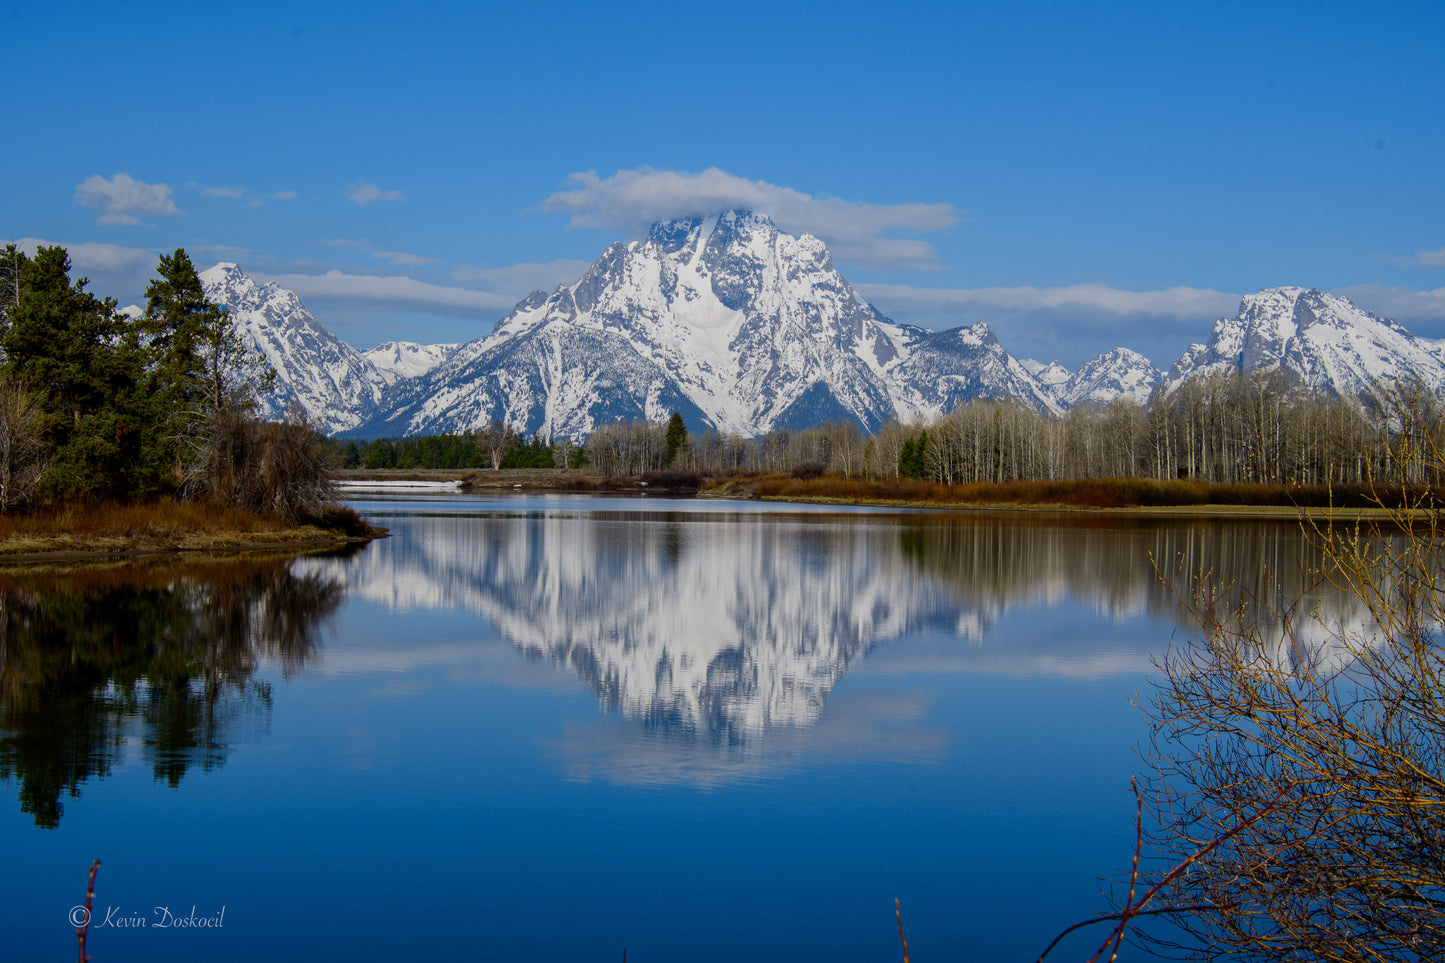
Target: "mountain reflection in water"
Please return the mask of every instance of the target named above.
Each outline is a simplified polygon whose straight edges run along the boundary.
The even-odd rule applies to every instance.
[[[885,641],[913,637],[905,655],[877,654],[877,671],[910,672],[938,670],[1091,678],[1150,669],[1150,657],[1168,645],[1171,626],[1187,622],[1183,605],[1199,572],[1230,573],[1214,603],[1229,607],[1308,594],[1325,623],[1357,623],[1364,617],[1356,600],[1317,584],[1320,555],[1290,522],[1147,520],[1120,517],[917,513],[800,514],[641,507],[630,510],[570,510],[564,505],[552,509],[389,518],[395,538],[353,561],[351,591],[395,610],[461,609],[482,617],[530,657],[571,670],[593,691],[604,708],[638,724],[646,740],[597,729],[569,732],[562,750],[574,775],[607,770],[613,778],[712,781],[715,767],[792,751],[802,729],[846,722],[823,710],[832,689],[859,659]],[[1091,639],[1044,628],[997,648],[989,643],[993,626],[1011,610],[1046,610],[1067,602],[1114,621],[1143,616],[1162,624],[1157,638]],[[922,706],[857,706],[847,728],[883,753],[896,746],[889,721],[923,714]],[[1266,604],[1257,610],[1267,636],[1283,640],[1284,628]]]
[[[69,575],[0,578],[0,777],[18,780],[20,807],[42,827],[57,827],[63,811],[62,795],[76,797],[88,780],[106,777],[136,751],[157,780],[176,787],[190,769],[212,770],[222,765],[232,744],[264,737],[271,714],[271,687],[252,678],[263,660],[279,664],[287,675],[302,671],[315,652],[319,624],[340,606],[346,596],[341,582],[318,571],[295,575],[285,559],[169,569],[110,570]]]
[[[403,511],[385,519],[394,536],[340,560],[325,557],[84,575],[0,579],[0,778],[18,780],[20,807],[41,826],[57,826],[66,796],[136,760],[167,785],[223,765],[233,744],[264,738],[271,720],[271,688],[254,676],[263,663],[294,676],[318,660],[331,671],[387,672],[474,659],[497,636],[532,660],[576,675],[617,724],[564,723],[560,737],[541,736],[570,777],[709,786],[797,767],[801,759],[938,761],[946,755],[947,736],[929,722],[928,687],[833,692],[850,671],[896,676],[943,672],[1092,679],[1147,672],[1175,626],[1189,624],[1183,604],[1199,572],[1229,573],[1228,587],[1214,599],[1222,609],[1266,601],[1255,613],[1284,658],[1316,660],[1328,644],[1328,626],[1362,626],[1367,616],[1357,600],[1318,582],[1320,555],[1291,523],[1155,520],[1089,516],[797,511],[782,507],[734,511],[718,505],[518,499],[492,511],[445,515]],[[319,660],[318,631],[351,598],[387,609],[383,646],[361,667],[344,644]],[[422,641],[409,612],[461,612],[475,624],[449,643]],[[1286,633],[1271,605],[1305,595],[1317,631]],[[1027,623],[996,639],[993,630],[1013,612]],[[1147,620],[1158,629],[1112,631],[1128,620]]]

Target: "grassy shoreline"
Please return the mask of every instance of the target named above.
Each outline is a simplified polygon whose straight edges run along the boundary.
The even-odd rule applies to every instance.
[[[152,502],[129,504],[69,504],[19,516],[0,516],[0,568],[136,561],[170,557],[203,559],[259,553],[322,551],[385,537],[387,531],[370,525],[348,509],[337,509],[301,523],[289,523],[230,508],[163,499]]]
[[[542,469],[462,470],[420,469],[353,469],[340,474],[348,479],[461,481],[465,489],[476,492],[640,493],[828,505],[934,509],[945,511],[1126,514],[1165,517],[1206,517],[1252,519],[1330,518],[1339,521],[1387,521],[1389,513],[1371,500],[1378,495],[1391,507],[1422,493],[1422,488],[1404,492],[1398,486],[1384,487],[1374,493],[1362,485],[1345,487],[1217,484],[1197,481],[1126,478],[948,485],[909,479],[868,480],[829,474],[805,479],[782,473],[745,472],[719,477],[670,472],[621,477],[599,476],[583,470]],[[1442,492],[1435,490],[1435,505],[1440,505]]]
[[[1231,485],[1137,479],[1010,483],[951,486],[905,479],[865,480],[829,475],[805,479],[783,474],[743,473],[716,478],[684,473],[655,473],[634,477],[607,477],[574,470],[535,469],[462,471],[420,470],[351,470],[340,474],[349,479],[462,481],[472,491],[640,493],[827,505],[1001,513],[1070,513],[1247,519],[1327,518],[1340,521],[1389,521],[1388,510],[1370,504],[1368,491]],[[332,509],[323,518],[292,524],[233,509],[167,499],[141,504],[76,503],[18,516],[0,516],[0,569],[210,559],[245,555],[329,551],[387,536],[386,530],[371,526],[349,509]],[[1392,489],[1384,492],[1390,505],[1413,494]]]

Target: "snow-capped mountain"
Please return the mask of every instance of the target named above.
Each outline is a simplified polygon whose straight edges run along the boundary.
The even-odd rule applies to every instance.
[[[1086,363],[1056,387],[1054,396],[1062,408],[1069,409],[1081,404],[1105,405],[1121,396],[1144,405],[1162,378],[1162,373],[1144,356],[1127,348],[1120,347],[1107,352]]]
[[[911,327],[897,326],[907,336],[900,358],[885,370],[897,413],[904,418],[935,418],[972,399],[1012,399],[1041,412],[1057,415],[1063,411],[1051,393],[1022,363],[1009,354],[986,324],[980,322],[971,326],[934,333]]]
[[[695,428],[708,427],[748,435],[848,418],[871,430],[890,418],[934,415],[973,397],[1014,397],[1043,410],[1058,410],[1051,398],[983,325],[939,333],[894,323],[872,308],[834,268],[827,247],[815,237],[783,234],[763,215],[739,210],[661,222],[641,241],[613,244],[576,283],[524,299],[489,335],[463,345],[423,378],[398,383],[365,431],[372,434],[428,433],[479,427],[500,419],[522,432],[578,437],[615,418],[664,419],[675,409]]]
[[[1438,396],[1445,397],[1445,355],[1435,343],[1417,337],[1396,323],[1362,310],[1342,296],[1296,287],[1279,287],[1244,297],[1236,317],[1216,320],[1208,344],[1193,344],[1171,368],[1164,380],[1165,391],[1173,392],[1188,379],[1231,370],[1249,371],[1281,369],[1299,384],[1349,398],[1378,397],[1395,386],[1417,385]]]
[[[276,389],[260,398],[260,415],[269,418],[282,418],[291,400],[298,402],[318,429],[329,433],[353,428],[371,413],[389,381],[369,359],[324,328],[304,307],[295,294],[272,283],[258,285],[235,264],[223,262],[199,274],[207,299],[229,309],[247,346],[262,355],[276,372]]]
[[[816,237],[782,234],[762,215],[740,210],[658,223],[643,241],[613,244],[575,283],[525,298],[486,336],[459,346],[389,342],[363,353],[335,338],[308,313],[295,295],[272,284],[257,285],[234,264],[220,264],[201,274],[209,298],[232,309],[246,340],[278,371],[278,390],[264,400],[263,415],[278,418],[293,397],[323,430],[371,437],[467,430],[501,420],[519,432],[577,439],[615,418],[661,421],[677,410],[694,430],[708,427],[749,436],[843,418],[874,430],[890,418],[932,419],[971,399],[1014,399],[1042,413],[1057,414],[1081,404],[1106,404],[1121,395],[1145,404],[1157,386],[1170,393],[1188,379],[1228,370],[1283,369],[1299,384],[1353,398],[1412,383],[1445,398],[1445,349],[1334,295],[1301,288],[1274,288],[1244,298],[1237,317],[1216,321],[1208,345],[1193,345],[1164,376],[1139,353],[1119,347],[1070,372],[1061,365],[1015,360],[985,323],[940,332],[894,323],[876,310],[834,269],[827,249]]]
[[[1057,398],[1062,387],[1073,374],[1057,361],[1051,361],[1047,365],[1032,359],[1020,359],[1020,363],[1039,384],[1053,396]]]
[[[412,342],[388,341],[362,352],[363,356],[369,360],[389,385],[404,378],[417,378],[438,366],[458,347],[457,343],[425,345]]]

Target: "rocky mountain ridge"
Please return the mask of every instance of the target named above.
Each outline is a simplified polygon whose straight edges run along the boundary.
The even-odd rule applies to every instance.
[[[1416,386],[1445,399],[1445,351],[1438,343],[1417,337],[1397,323],[1364,311],[1342,296],[1298,287],[1279,287],[1245,296],[1236,317],[1215,321],[1207,344],[1194,344],[1173,364],[1162,384],[1171,393],[1189,379],[1227,371],[1282,370],[1293,382],[1346,397],[1389,400],[1383,395],[1394,388]]]
[[[1236,318],[1216,321],[1208,344],[1194,345],[1163,375],[1148,359],[1126,348],[1116,348],[1074,370],[1013,358],[985,323],[938,332],[894,322],[875,310],[837,271],[823,242],[778,231],[764,215],[737,210],[659,222],[643,240],[613,244],[575,283],[524,298],[489,334],[458,346],[389,342],[362,353],[329,334],[289,291],[251,281],[235,264],[220,264],[201,275],[209,297],[235,312],[247,340],[276,368],[281,388],[264,413],[275,416],[294,398],[324,431],[372,437],[468,430],[502,421],[521,433],[580,439],[600,424],[619,419],[662,420],[678,410],[693,430],[708,428],[750,436],[850,419],[870,431],[891,419],[928,420],[972,399],[1011,399],[1042,413],[1058,414],[1080,405],[1104,405],[1121,396],[1144,405],[1157,389],[1172,393],[1184,380],[1226,370],[1284,369],[1299,384],[1352,397],[1378,390],[1379,383],[1415,383],[1445,397],[1445,350],[1336,296],[1302,288],[1275,288],[1246,297]]]
[[[289,404],[298,404],[314,425],[328,434],[352,429],[374,410],[389,382],[372,361],[324,327],[305,309],[297,295],[272,283],[259,285],[233,263],[222,262],[200,273],[203,289],[211,302],[228,308],[247,346],[259,354],[276,373],[276,389],[259,398],[261,416],[274,419],[285,417]]]

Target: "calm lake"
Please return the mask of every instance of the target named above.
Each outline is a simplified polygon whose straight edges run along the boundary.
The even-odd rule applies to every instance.
[[[0,577],[0,843],[7,863],[0,936],[7,960],[66,960],[76,953],[72,908],[84,903],[87,867],[101,857],[88,949],[97,963],[165,958],[524,959],[657,961],[900,960],[893,899],[899,897],[913,960],[1032,960],[1063,927],[1107,909],[1100,881],[1128,868],[1135,816],[1128,785],[1146,729],[1131,699],[1148,693],[1153,657],[1190,637],[1181,605],[1155,572],[1215,570],[1247,595],[1300,591],[1316,559],[1293,522],[1143,520],[1121,516],[908,512],[638,498],[364,496],[352,503],[393,536],[345,555],[124,573]],[[1318,603],[1327,621],[1356,619],[1344,599],[1324,593]],[[1086,938],[1051,957],[1078,960]]]

